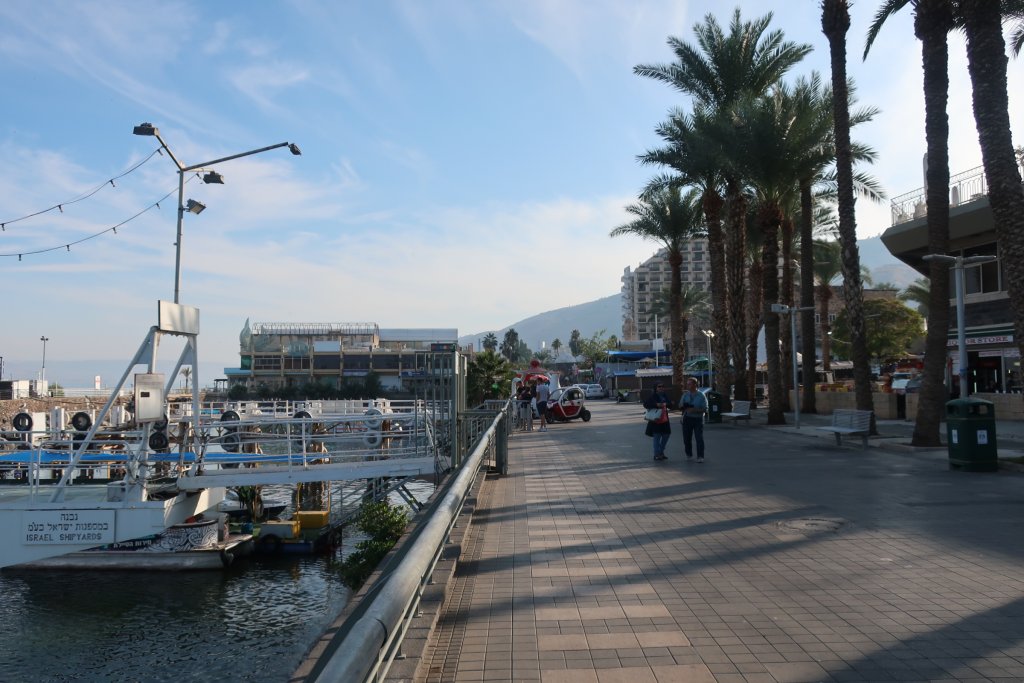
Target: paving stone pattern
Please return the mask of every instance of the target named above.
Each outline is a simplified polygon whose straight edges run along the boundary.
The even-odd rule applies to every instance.
[[[654,462],[638,406],[592,401],[593,421],[554,425],[546,432],[515,434],[510,445],[510,475],[485,481],[448,599],[426,654],[425,681],[659,682],[736,683],[835,681],[1024,681],[1024,542],[1024,474],[950,472],[944,452],[903,453],[851,444],[837,447],[828,432],[765,427],[755,410],[751,429],[707,425],[707,463],[687,462],[682,453],[681,429],[676,421],[666,462]]]

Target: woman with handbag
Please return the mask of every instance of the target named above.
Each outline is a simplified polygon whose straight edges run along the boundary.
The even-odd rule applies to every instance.
[[[671,433],[671,427],[668,415],[670,400],[665,391],[664,384],[659,382],[655,387],[654,391],[644,402],[644,408],[648,411],[644,414],[647,421],[646,435],[653,437],[653,452],[655,461],[666,460],[665,449]]]

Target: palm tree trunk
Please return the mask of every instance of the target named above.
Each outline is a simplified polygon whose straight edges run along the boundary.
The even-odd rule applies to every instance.
[[[801,412],[811,414],[816,413],[815,369],[816,361],[814,326],[814,271],[813,216],[813,203],[811,185],[808,180],[800,180],[800,242],[801,246],[800,291],[800,307],[806,309],[800,312],[801,350],[803,357],[802,367],[804,380]],[[822,339],[823,348],[826,342]]]
[[[725,250],[725,237],[722,226],[721,217],[723,201],[720,195],[712,189],[704,191],[702,205],[705,213],[708,235],[708,245],[711,273],[712,324],[716,335],[712,340],[713,355],[719,362],[719,370],[713,374],[724,399],[728,402],[730,378],[726,370],[728,366],[729,312],[730,303],[727,298]]]
[[[768,376],[768,406],[767,425],[785,424],[784,408],[785,402],[784,396],[785,388],[782,375],[781,358],[779,343],[781,327],[780,315],[768,311],[770,304],[778,302],[779,289],[778,266],[779,247],[778,242],[778,235],[782,219],[781,209],[773,205],[765,205],[759,211],[758,223],[763,234],[762,257],[762,284],[766,355]]]
[[[758,347],[757,343],[764,320],[763,307],[761,264],[759,259],[754,259],[749,262],[748,277],[749,286],[747,301],[745,326],[747,337],[750,341],[745,350],[747,361],[747,377],[748,401],[756,397],[756,387]]]
[[[782,276],[780,294],[780,302],[792,308],[794,297],[792,258],[793,234],[793,221],[786,215],[781,223],[781,244]],[[784,393],[784,403],[786,411],[792,410],[788,389],[795,389],[791,372],[786,372],[786,368],[792,368],[792,362],[793,354],[797,351],[793,347],[793,335],[783,333],[781,337],[782,345],[781,367],[784,383],[788,390]]]
[[[851,349],[855,386],[856,409],[872,411],[871,433],[877,433],[874,416],[870,381],[870,373],[859,253],[857,244],[850,133],[849,100],[846,66],[846,35],[850,25],[848,0],[822,0],[822,29],[829,41],[835,132],[839,239],[842,249],[842,267],[844,279],[844,297],[851,330]]]
[[[925,128],[927,151],[927,208],[928,252],[934,254],[945,254],[948,249],[949,222],[948,97],[948,50],[947,35],[953,27],[953,14],[948,0],[931,0],[918,3],[915,13],[915,33],[922,43],[923,84],[925,101]],[[911,445],[934,447],[941,445],[940,434],[941,418],[946,397],[944,378],[947,354],[947,341],[950,318],[949,299],[949,269],[947,264],[932,261],[930,268],[930,292],[923,379]]]
[[[670,319],[673,386],[681,388],[684,386],[685,345],[685,334],[683,330],[681,304],[681,270],[682,256],[678,250],[670,250],[668,256],[670,268]]]
[[[1001,262],[1014,317],[1015,338],[1024,355],[1024,190],[1013,149],[1008,111],[1007,78],[1007,60],[1001,27],[1000,3],[989,0],[963,0],[960,4],[967,36],[968,65],[972,83],[972,99],[988,188],[988,195],[995,222]]]
[[[722,351],[721,359],[731,356],[735,374],[735,399],[740,400],[749,400],[750,396],[746,391],[745,383],[739,380],[745,375],[746,358],[745,349],[747,344],[751,343],[744,333],[746,329],[744,308],[746,283],[746,258],[747,203],[739,183],[731,179],[728,184],[728,266],[728,288],[729,318],[726,324],[728,333],[722,336]]]

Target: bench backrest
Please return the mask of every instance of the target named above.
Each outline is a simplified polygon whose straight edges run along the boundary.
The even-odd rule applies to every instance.
[[[872,411],[845,409],[836,409],[832,415],[832,426],[861,430],[867,431],[870,427],[870,423]]]
[[[749,414],[751,402],[747,401],[736,400],[732,402],[732,413],[738,414],[745,415]]]

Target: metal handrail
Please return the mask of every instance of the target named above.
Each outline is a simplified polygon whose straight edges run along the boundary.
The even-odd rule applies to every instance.
[[[423,593],[480,470],[486,454],[493,448],[502,449],[508,437],[505,425],[509,408],[499,411],[455,477],[449,481],[435,504],[430,507],[425,521],[402,548],[402,554],[392,559],[393,571],[379,578],[356,610],[340,627],[331,645],[333,653],[314,669],[316,683],[332,683],[336,681],[380,681],[387,675],[411,620],[415,616]]]

